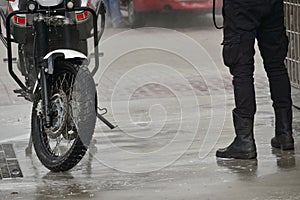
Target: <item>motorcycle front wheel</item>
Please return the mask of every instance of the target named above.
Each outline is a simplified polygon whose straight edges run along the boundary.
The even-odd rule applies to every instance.
[[[96,101],[95,97],[96,91],[94,81],[87,67],[79,67],[69,62],[63,61],[57,61],[52,78],[49,94],[49,105],[51,120],[51,126],[46,128],[43,118],[41,94],[38,92],[33,105],[32,114],[32,139],[35,150],[38,157],[41,162],[45,167],[54,172],[68,171],[80,162],[86,152],[92,138],[94,132],[96,120]]]

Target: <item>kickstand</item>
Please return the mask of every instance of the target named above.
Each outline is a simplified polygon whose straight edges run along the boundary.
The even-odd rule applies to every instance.
[[[25,152],[26,156],[31,156],[32,154],[32,135],[30,134],[29,142],[27,148],[26,146]]]
[[[102,108],[98,108],[99,111],[104,111],[103,115],[102,113],[101,115],[98,111],[97,114],[97,118],[99,119],[112,130],[116,128],[118,126],[115,126],[111,123],[105,118],[102,116],[107,113],[107,109],[106,108],[100,109]]]

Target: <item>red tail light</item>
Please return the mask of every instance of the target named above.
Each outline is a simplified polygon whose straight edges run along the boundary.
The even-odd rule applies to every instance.
[[[79,21],[86,19],[88,17],[89,13],[88,11],[83,11],[85,12],[77,13],[76,15],[76,19]]]
[[[26,25],[26,16],[24,15],[14,15],[12,18],[15,24],[16,23],[22,25]],[[8,11],[11,13],[13,11],[13,7],[12,9],[11,5],[8,6]],[[13,2],[15,0],[9,0]]]
[[[88,17],[89,13],[88,11],[80,11],[82,12],[77,12],[76,15],[77,22],[78,21],[84,20]],[[86,7],[90,7],[91,5],[91,0],[88,0],[86,6]]]
[[[25,25],[26,23],[26,17],[22,17],[15,15],[14,17],[13,15],[13,20],[15,23]]]

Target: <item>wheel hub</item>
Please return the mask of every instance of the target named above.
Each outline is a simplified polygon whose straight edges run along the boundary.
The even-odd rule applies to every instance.
[[[64,91],[60,90],[60,91],[52,96],[50,100],[51,100],[50,105],[51,115],[52,121],[52,125],[50,128],[46,128],[46,132],[48,136],[52,139],[54,139],[61,135],[65,130],[66,132],[66,126],[68,110],[68,100],[67,96]]]

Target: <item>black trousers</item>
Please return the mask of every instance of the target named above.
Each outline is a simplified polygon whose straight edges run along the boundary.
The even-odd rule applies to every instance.
[[[224,64],[229,67],[230,72],[233,76],[233,83],[236,107],[233,111],[241,117],[249,118],[253,118],[256,111],[256,106],[253,73],[254,75],[254,60],[255,48],[254,50],[255,39],[257,39],[260,52],[264,62],[264,67],[269,80],[270,90],[274,108],[291,108],[292,105],[290,80],[284,62],[287,53],[288,45],[288,40],[284,23],[283,0],[224,0],[223,14],[224,20],[224,30],[223,53]]]

